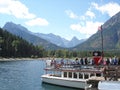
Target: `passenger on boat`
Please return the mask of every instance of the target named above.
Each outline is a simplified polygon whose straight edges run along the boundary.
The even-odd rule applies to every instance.
[[[94,60],[93,59],[89,59],[89,63],[90,65],[94,65]]]
[[[64,63],[64,58],[62,58],[61,61],[61,65],[65,64]]]
[[[114,60],[114,65],[117,65],[118,60],[117,59],[115,55]]]
[[[106,65],[110,65],[110,61],[109,58],[107,58],[106,63]]]
[[[112,58],[111,65],[117,65],[117,61],[116,56]]]
[[[84,60],[85,65],[89,64],[88,63],[88,61],[86,57]]]
[[[75,64],[80,64],[80,63],[77,57],[75,60]]]
[[[82,57],[80,60],[81,65],[84,65],[84,61]]]
[[[54,60],[51,61],[51,66],[55,65],[54,64]]]
[[[78,59],[79,58],[74,59],[77,61]]]

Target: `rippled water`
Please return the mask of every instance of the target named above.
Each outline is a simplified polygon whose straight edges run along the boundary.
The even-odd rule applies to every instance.
[[[40,75],[44,74],[44,70],[43,69],[45,66],[45,62],[41,60],[35,60],[31,61],[32,60],[28,61],[5,61],[0,62],[0,90],[77,90],[72,88],[63,87],[47,84],[42,84]]]

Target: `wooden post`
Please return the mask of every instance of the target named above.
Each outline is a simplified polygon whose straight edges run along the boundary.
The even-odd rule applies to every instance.
[[[103,71],[104,75],[105,80],[107,80],[106,73],[106,68],[104,66],[104,73]]]
[[[116,75],[115,80],[118,81],[118,67],[116,67],[115,70]]]

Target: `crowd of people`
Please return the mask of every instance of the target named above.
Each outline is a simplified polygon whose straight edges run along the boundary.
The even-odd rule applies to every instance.
[[[96,59],[94,58],[90,58],[84,57],[86,58],[79,58],[81,59],[77,58],[76,58],[74,63],[76,64],[87,65],[97,65],[95,64],[102,65],[120,65],[120,58],[119,58],[115,56],[116,57],[111,58],[113,57],[107,58],[101,58],[103,57],[99,58],[99,59],[96,64]]]
[[[76,58],[76,59],[71,61],[69,60],[68,59],[66,63],[64,59],[61,59],[61,64],[73,64],[86,65],[97,65],[95,64],[100,65],[120,65],[120,58],[119,58],[115,56],[116,57],[102,58],[103,57],[98,58],[98,60],[97,62],[95,58],[84,57],[86,58]]]
[[[116,57],[104,58],[99,58],[99,59],[96,64],[96,59],[94,58],[84,57],[86,58],[76,58],[75,60],[71,60],[62,58],[61,60],[55,60],[55,59],[47,61],[48,65],[47,63],[48,66],[60,67],[62,65],[72,64],[79,65],[120,65],[120,58],[119,58],[115,56]]]

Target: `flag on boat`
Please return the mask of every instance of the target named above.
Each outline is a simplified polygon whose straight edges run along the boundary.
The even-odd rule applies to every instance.
[[[98,30],[102,30],[102,25],[100,26],[98,26]]]

